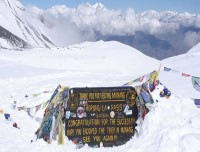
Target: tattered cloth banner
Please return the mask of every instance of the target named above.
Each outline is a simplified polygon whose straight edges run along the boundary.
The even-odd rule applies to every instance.
[[[41,104],[36,106],[35,109],[35,113],[41,109],[44,109],[48,103],[50,101],[48,101]]]
[[[42,119],[42,118],[34,116],[32,113],[33,109],[29,108],[27,108],[27,113],[31,118],[40,123],[41,123]]]
[[[126,85],[132,85],[132,84],[137,82],[141,82],[142,79],[143,81],[144,76],[141,77],[136,79],[128,82],[128,83],[123,84]]]
[[[44,93],[49,93],[53,91],[44,91],[40,93],[36,93],[30,94],[34,97],[36,97]]]
[[[19,110],[24,110],[26,113],[27,111],[27,113],[30,117],[31,118],[37,121],[37,122],[41,122],[42,120],[42,118],[34,116],[32,113],[34,112],[32,111],[36,112],[35,109],[37,107],[34,107],[28,108],[24,106],[22,107],[17,107],[18,110],[21,111]],[[44,104],[44,103],[43,102],[43,104]],[[45,104],[46,106],[46,103]],[[42,104],[41,103],[41,105],[42,105]],[[39,109],[38,108],[38,110],[39,110]]]
[[[142,82],[145,76],[143,76],[141,77],[136,79],[129,82],[123,85],[132,85],[133,83]]]
[[[49,101],[49,100],[41,104],[37,105],[34,107],[28,107],[28,108],[24,106],[20,107],[18,107],[16,108],[20,111],[21,110],[23,110],[27,112],[27,109],[35,109],[35,113],[39,111],[40,109],[44,109],[48,103]]]
[[[154,90],[157,84],[158,72],[159,71],[155,71],[153,72],[152,72],[150,76],[148,81],[149,83],[149,88],[151,92]]]
[[[157,79],[158,75],[158,71],[152,71],[154,72],[150,73],[150,76],[148,81],[150,81],[152,83]]]
[[[58,86],[51,97],[46,108],[44,112],[44,115],[40,126],[36,132],[37,132],[37,138],[43,138],[46,142],[51,143],[53,139],[55,141],[58,135],[58,144],[64,144],[64,139],[62,129],[62,119],[64,116],[64,106],[66,105],[69,98],[69,87],[63,87],[60,85],[58,85]]]
[[[200,77],[196,77],[192,76],[192,82],[193,86],[196,90],[200,92]]]

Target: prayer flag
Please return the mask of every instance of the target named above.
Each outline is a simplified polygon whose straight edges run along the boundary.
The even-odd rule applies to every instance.
[[[164,71],[168,71],[166,72],[171,71],[171,68],[164,67]]]
[[[200,77],[196,77],[192,76],[192,82],[193,86],[196,90],[200,92]]]
[[[182,73],[182,76],[186,77],[190,77],[191,75],[184,73]]]

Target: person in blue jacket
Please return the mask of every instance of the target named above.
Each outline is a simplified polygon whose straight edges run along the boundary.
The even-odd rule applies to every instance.
[[[6,120],[10,120],[10,114],[5,113],[4,116]]]

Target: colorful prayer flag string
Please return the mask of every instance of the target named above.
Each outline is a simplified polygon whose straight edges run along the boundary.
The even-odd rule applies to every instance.
[[[128,85],[132,85],[133,83],[142,82],[144,79],[145,77],[147,80],[151,77],[152,73],[153,75],[155,71],[154,71],[150,73],[140,77],[134,80],[132,80],[124,84],[125,86]]]
[[[170,71],[174,73],[181,73],[181,76],[188,77],[192,76],[191,75],[183,72],[181,72],[177,70],[172,69],[167,67],[165,67],[164,66],[163,71],[168,72]]]
[[[18,110],[20,111],[21,110],[25,110],[23,111],[29,112],[30,110],[35,109],[35,113],[39,111],[40,109],[44,109],[49,101],[49,100],[45,102],[40,104],[33,107],[28,107],[28,108],[24,106],[20,107],[17,107]]]
[[[193,76],[189,74],[178,71],[167,67],[164,67],[163,71],[170,72],[168,71],[172,71],[174,73],[181,73],[181,76],[186,77],[191,77],[192,78],[192,82],[193,86],[196,90],[200,92],[200,77]]]

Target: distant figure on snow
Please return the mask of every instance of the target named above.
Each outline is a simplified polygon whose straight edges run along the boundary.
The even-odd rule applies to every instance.
[[[11,121],[11,119],[10,114],[5,113],[4,116],[7,121]]]
[[[14,111],[16,108],[16,106],[17,102],[15,101],[13,101],[12,108]]]
[[[13,125],[13,127],[20,129],[20,126],[19,128],[16,122],[14,122]]]

